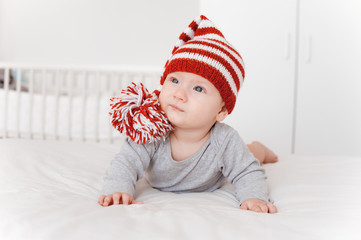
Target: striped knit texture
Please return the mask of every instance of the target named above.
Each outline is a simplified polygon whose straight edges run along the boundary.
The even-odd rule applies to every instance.
[[[224,102],[228,113],[232,112],[235,105],[238,92],[244,80],[245,75],[243,58],[240,55],[225,38],[219,29],[205,16],[201,15],[196,19],[192,21],[188,27],[180,36],[172,52],[171,56],[166,63],[164,71],[160,81],[162,86],[168,74],[177,71],[193,73],[201,76],[209,80],[218,90]]]

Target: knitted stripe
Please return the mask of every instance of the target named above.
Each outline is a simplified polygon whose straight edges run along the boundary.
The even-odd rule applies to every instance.
[[[211,38],[215,35],[211,35],[209,36],[209,40],[211,40],[219,43],[220,44],[225,45],[223,46],[227,47],[232,50],[234,54],[238,56],[241,60],[242,63],[243,61],[243,60],[239,53],[234,49],[230,43],[223,41],[223,38],[222,40],[214,38]]]
[[[206,51],[211,52],[218,55],[223,58],[231,65],[233,69],[237,74],[237,78],[243,81],[244,76],[244,72],[243,67],[239,61],[229,52],[226,49],[212,43],[211,43],[204,41],[195,41],[194,40],[190,41],[185,45],[181,47],[184,48],[199,48]],[[239,91],[240,85],[239,81],[236,81],[237,88]]]
[[[225,44],[229,44],[224,38],[216,34],[211,33],[213,34],[208,34],[201,36],[195,36],[194,39],[212,39],[220,41],[224,43]]]
[[[215,34],[221,36],[219,37],[223,37],[223,35],[219,30],[214,27],[209,27],[205,28],[198,28],[196,32],[195,37],[201,37],[199,36],[205,37],[205,35],[211,34]]]
[[[176,51],[177,52],[173,55],[172,59],[179,58],[184,58],[195,59],[201,61],[203,61],[208,64],[214,67],[222,73],[226,78],[228,83],[231,87],[232,91],[236,96],[239,88],[239,79],[236,72],[235,72],[230,63],[229,63],[222,57],[212,52],[206,51],[200,48],[191,48],[189,49],[185,47],[189,45],[185,45]],[[211,81],[213,80],[209,79],[207,79]],[[238,86],[237,88],[237,84],[238,82]]]
[[[243,79],[245,75],[244,71],[244,67],[245,65],[242,58],[237,51],[232,48],[230,44],[225,44],[224,42],[213,39],[208,39],[209,38],[205,39],[201,39],[201,41],[206,42],[212,44],[214,44],[220,47],[223,47],[226,51],[230,53],[232,57],[234,57],[241,66],[240,67],[243,77]],[[196,41],[197,39],[193,40],[190,41]]]

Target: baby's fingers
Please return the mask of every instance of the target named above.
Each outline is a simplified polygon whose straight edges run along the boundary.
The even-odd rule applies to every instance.
[[[262,213],[268,213],[268,205],[266,204],[262,204],[258,207],[260,208]]]
[[[142,204],[145,202],[141,201],[137,201],[133,199],[131,203],[132,204]]]
[[[123,202],[123,204],[127,205],[132,204],[143,204],[143,202],[134,200],[133,197],[128,194],[123,194],[122,198]]]
[[[260,212],[264,212],[263,211],[260,206],[256,205],[251,208],[249,209],[252,211],[262,213]]]
[[[112,204],[112,195],[107,195],[104,200],[103,206],[107,206]]]
[[[105,197],[105,195],[101,195],[98,200],[98,203],[101,205],[103,205]]]
[[[122,203],[125,205],[129,205],[132,201],[133,200],[130,195],[126,194],[123,194],[122,197]]]
[[[267,203],[268,208],[268,212],[271,213],[277,213],[277,209],[276,206],[271,203]]]
[[[135,201],[132,196],[126,193],[116,192],[116,193],[108,195],[107,196],[103,195],[99,197],[98,202],[101,206],[109,206],[113,204],[116,205],[122,204],[126,205],[133,204],[143,204],[143,202],[141,201]]]
[[[244,204],[243,202],[240,208],[240,209],[245,210],[249,210],[249,208],[247,202],[244,202]]]
[[[120,203],[120,199],[122,195],[120,192],[116,192],[115,194],[114,192],[112,199],[113,197],[113,203],[117,205],[121,204]]]

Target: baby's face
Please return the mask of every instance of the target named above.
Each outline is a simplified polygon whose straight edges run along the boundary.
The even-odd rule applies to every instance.
[[[165,112],[169,120],[175,127],[186,128],[209,128],[213,125],[215,121],[222,121],[227,115],[227,111],[224,107],[224,104],[219,92],[211,82],[200,76],[192,73],[182,72],[169,73],[165,80],[160,94],[159,99],[162,108]]]

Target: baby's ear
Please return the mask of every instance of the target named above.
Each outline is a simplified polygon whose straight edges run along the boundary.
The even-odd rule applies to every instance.
[[[223,106],[219,113],[217,115],[216,120],[219,121],[219,122],[224,120],[228,115],[228,111],[225,106]]]

